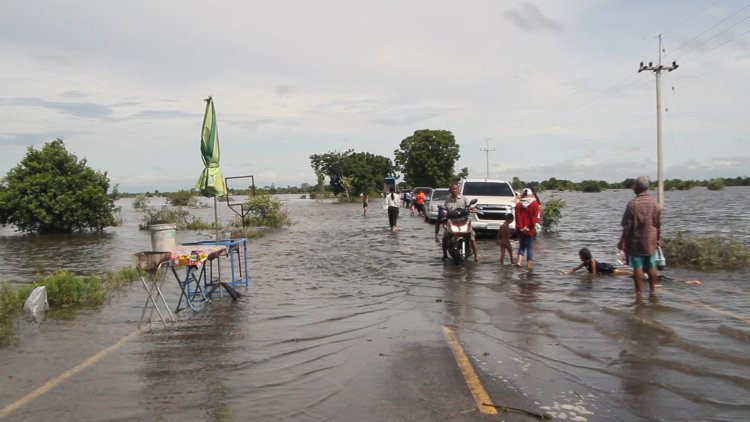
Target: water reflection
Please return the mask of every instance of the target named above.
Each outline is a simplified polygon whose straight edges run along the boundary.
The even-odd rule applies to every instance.
[[[537,295],[541,285],[540,277],[534,275],[533,271],[527,271],[525,272],[521,272],[518,277],[519,281],[517,283],[518,293],[515,297],[516,300],[522,303],[530,303],[535,302],[540,299]]]
[[[313,413],[317,419],[335,419],[357,394],[374,395],[369,386],[381,373],[361,377],[373,353],[384,360],[399,355],[394,342],[428,343],[437,348],[441,325],[452,324],[472,359],[489,356],[480,368],[486,380],[517,389],[538,404],[572,403],[596,412],[589,420],[673,419],[698,420],[716,417],[742,420],[750,411],[750,292],[746,287],[747,271],[696,274],[686,270],[668,269],[675,278],[701,278],[703,287],[665,282],[653,301],[646,295],[636,301],[630,278],[567,276],[560,271],[577,265],[577,250],[587,246],[598,259],[611,262],[619,234],[619,217],[632,192],[558,193],[567,202],[558,235],[541,237],[533,271],[522,271],[498,264],[494,239],[479,239],[482,263],[442,264],[432,225],[402,213],[397,234],[389,234],[386,215],[375,207],[363,218],[360,204],[336,205],[287,197],[285,203],[295,225],[249,242],[251,285],[239,303],[211,305],[196,315],[180,314],[188,324],[146,335],[138,345],[138,364],[108,374],[104,364],[92,388],[107,389],[125,374],[139,374],[132,391],[121,394],[119,413],[124,418],[146,414],[145,419],[168,419],[243,418],[275,420]],[[123,204],[126,225],[101,234],[39,238],[1,231],[0,250],[8,259],[6,279],[24,279],[39,269],[63,268],[84,272],[116,269],[129,263],[129,254],[149,248],[148,233],[136,230],[140,214]],[[712,215],[719,212],[731,219],[736,236],[747,239],[750,219],[750,188],[714,191],[667,192],[666,230],[671,233],[681,230],[724,233]],[[18,353],[0,355],[6,367],[0,397],[16,397],[19,385],[8,373],[10,367],[43,372],[21,358],[27,354],[41,362],[40,353],[27,353],[21,345]],[[106,318],[135,327],[144,298],[136,294],[132,305],[94,310],[78,318]],[[68,338],[89,338],[86,332],[53,340],[55,355],[76,356],[79,345]],[[213,233],[181,232],[179,241],[205,240]],[[84,396],[91,389],[73,385],[60,394]],[[205,209],[205,218],[213,218],[212,209]],[[712,203],[712,210],[694,205]],[[233,218],[225,209],[219,218]]]
[[[232,409],[232,391],[227,382],[228,375],[236,368],[244,365],[245,348],[239,346],[243,341],[243,325],[248,322],[241,316],[248,300],[243,298],[238,302],[222,302],[205,307],[204,311],[193,315],[188,321],[183,321],[167,330],[157,329],[141,337],[143,365],[139,374],[145,381],[144,395],[139,400],[155,420],[168,415],[183,414],[195,411],[203,411],[222,420],[232,420],[239,415]]]
[[[455,325],[465,321],[472,320],[471,313],[471,298],[467,286],[473,279],[472,275],[476,269],[475,264],[468,262],[458,266],[450,262],[444,263],[443,280],[442,282],[444,286],[446,310],[452,318],[451,324]]]

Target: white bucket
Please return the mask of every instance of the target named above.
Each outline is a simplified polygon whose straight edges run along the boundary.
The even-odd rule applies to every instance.
[[[149,226],[150,235],[151,237],[152,251],[169,252],[174,252],[176,248],[176,224],[158,224]]]

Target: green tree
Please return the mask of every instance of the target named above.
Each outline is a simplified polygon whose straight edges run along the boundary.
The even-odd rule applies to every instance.
[[[525,182],[521,181],[519,177],[515,176],[512,179],[511,185],[515,191],[519,191],[525,187]]]
[[[383,180],[386,175],[391,175],[395,173],[395,169],[390,159],[382,156],[376,155],[366,152],[359,152],[350,155],[346,163],[346,169],[349,175],[352,179],[351,190],[355,195],[365,193],[371,194],[382,190]]]
[[[330,152],[323,154],[314,154],[310,156],[311,165],[317,176],[320,185],[324,177],[328,177],[331,188],[334,194],[346,193],[347,197],[353,194],[377,192],[381,189],[384,177],[396,171],[389,158],[365,152],[357,153],[350,149],[344,152]]]
[[[581,190],[584,192],[592,193],[597,192],[601,192],[602,188],[600,183],[598,181],[592,180],[585,180],[581,182]]]
[[[689,180],[688,181],[684,181],[680,179],[666,179],[664,185],[664,189],[668,191],[677,190],[690,190],[694,186],[694,182]]]
[[[316,154],[310,155],[311,165],[316,173],[328,178],[330,187],[335,195],[346,191],[343,179],[347,174],[345,170],[345,162],[349,156],[354,152],[350,149],[342,153],[335,151],[322,154]]]
[[[567,190],[573,190],[576,184],[571,181],[564,179],[557,179],[553,177],[539,184],[547,190],[556,190],[560,191]]]
[[[11,224],[25,232],[52,233],[69,233],[75,231],[93,230],[100,231],[106,227],[116,225],[114,202],[118,195],[116,186],[109,195],[109,180],[106,173],[95,171],[88,167],[86,159],[80,160],[65,149],[64,143],[60,138],[46,144],[39,150],[29,147],[25,158],[0,181],[0,224],[6,225]]]
[[[633,178],[628,178],[622,181],[622,188],[625,189],[633,189],[635,185],[636,180]]]
[[[399,150],[394,150],[395,162],[398,170],[404,174],[404,179],[408,185],[437,187],[446,186],[455,181],[468,175],[468,170],[464,167],[459,174],[454,174],[454,167],[460,156],[460,148],[451,132],[446,130],[430,130],[426,129],[416,131],[410,136],[401,141]]]

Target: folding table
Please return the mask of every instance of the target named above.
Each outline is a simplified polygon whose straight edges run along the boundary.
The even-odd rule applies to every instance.
[[[227,283],[233,288],[240,286],[248,286],[250,277],[248,269],[247,242],[247,238],[238,238],[234,239],[229,239],[214,241],[214,240],[180,244],[187,247],[200,246],[222,246],[226,248],[226,253],[230,260],[230,265],[231,279]],[[208,284],[214,284],[213,287],[217,287],[213,281],[212,267],[208,279]]]
[[[132,255],[132,261],[136,266],[146,273],[140,275],[141,281],[147,293],[147,296],[138,325],[139,330],[144,319],[147,310],[152,305],[148,318],[150,324],[152,321],[153,311],[157,312],[162,322],[167,327],[165,316],[160,307],[159,301],[163,304],[165,313],[170,318],[171,322],[175,322],[175,317],[171,312],[160,288],[165,279],[166,269],[170,263],[170,252],[162,252],[144,251]]]
[[[178,313],[182,308],[180,307],[184,298],[186,302],[186,306],[191,308],[194,311],[198,311],[203,303],[210,301],[205,289],[209,284],[206,270],[207,264],[220,256],[227,254],[227,247],[222,245],[186,244],[179,244],[173,253],[169,265],[181,291],[176,310]],[[180,268],[185,269],[182,276],[177,272]]]

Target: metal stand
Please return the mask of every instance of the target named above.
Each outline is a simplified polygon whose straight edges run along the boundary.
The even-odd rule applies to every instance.
[[[155,269],[147,270],[148,280],[142,274],[140,277],[142,283],[147,293],[147,298],[144,304],[138,327],[140,329],[147,311],[150,307],[148,318],[148,323],[151,324],[154,311],[156,311],[165,327],[167,326],[167,321],[165,318],[165,313],[171,322],[177,321],[170,310],[161,290],[160,286],[165,280],[166,271],[161,270],[168,265],[168,261],[164,263],[159,263]],[[163,305],[165,312],[160,309],[160,304]]]
[[[201,309],[195,304],[195,300],[199,298],[201,303],[210,302],[204,291],[206,275],[206,270],[205,261],[199,265],[189,265],[185,267],[185,279],[180,278],[175,267],[171,267],[172,272],[180,287],[181,292],[175,312],[179,312],[181,309],[182,300],[184,297],[187,306],[192,310],[196,312]],[[201,280],[204,281],[202,286]]]
[[[213,260],[208,263],[211,269],[208,275],[205,274],[205,266],[203,275],[197,279],[204,279],[203,287],[206,291],[201,293],[210,299],[214,293],[218,290],[220,294],[226,291],[234,301],[241,295],[235,288],[239,286],[248,286],[249,282],[249,276],[247,268],[248,263],[247,256],[247,238],[239,238],[216,241],[205,241],[182,244],[185,245],[216,245],[226,247],[229,260],[231,279],[228,283],[221,280],[221,273],[218,279],[213,279]],[[189,283],[186,285],[188,293],[193,293]],[[217,256],[217,266],[221,265]]]

